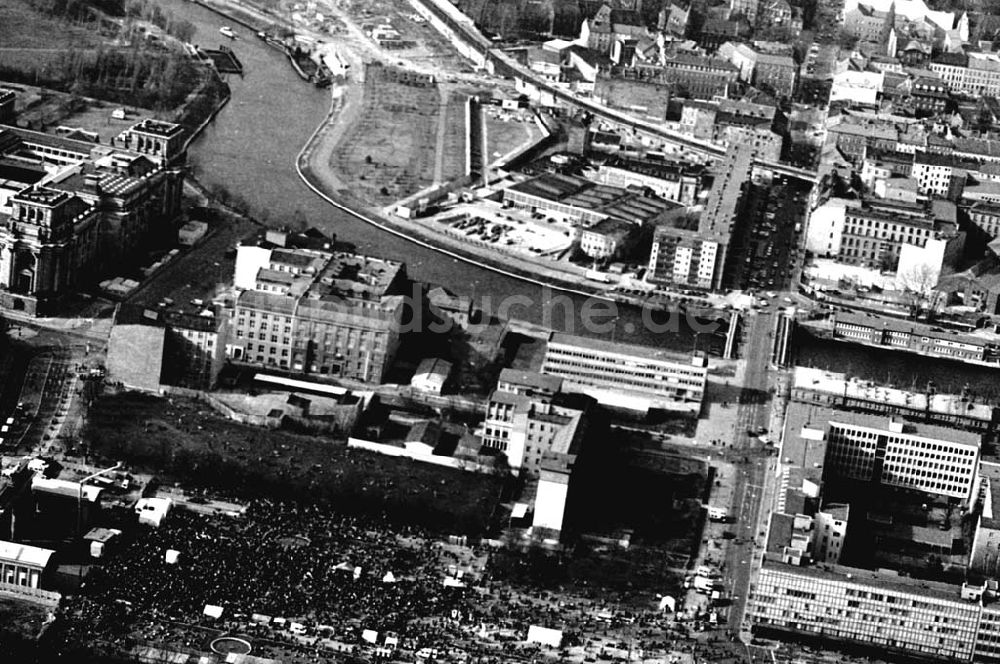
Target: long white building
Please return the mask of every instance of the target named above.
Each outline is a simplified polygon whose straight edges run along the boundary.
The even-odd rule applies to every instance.
[[[542,369],[542,373],[563,377],[565,390],[587,394],[602,404],[641,411],[652,409],[699,412],[704,394],[708,370],[705,357],[682,358],[659,349],[611,342],[559,333],[554,333],[549,340]]]

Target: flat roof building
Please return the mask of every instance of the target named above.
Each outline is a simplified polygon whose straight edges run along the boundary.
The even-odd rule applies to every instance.
[[[657,348],[610,342],[602,340],[559,333],[555,333],[549,338],[542,368],[543,373],[563,378],[565,390],[587,394],[603,404],[643,411],[659,409],[699,413],[709,372],[704,358],[684,356]]]
[[[796,366],[793,370],[791,396],[794,401],[828,407],[898,415],[918,421],[955,426],[978,431],[992,430],[1000,421],[1000,409],[986,403],[977,402],[963,395],[942,393],[930,390],[923,391],[907,390],[881,385],[858,378],[850,378],[845,374],[808,367]]]
[[[748,609],[756,633],[766,635],[811,635],[836,642],[863,645],[892,654],[959,661],[971,661],[975,650],[983,606],[980,602],[963,599],[961,586],[901,576],[889,570],[876,571],[833,565],[799,566],[781,561],[773,554],[767,552]]]
[[[832,476],[872,482],[966,500],[971,498],[977,474],[982,437],[975,433],[922,423],[918,424],[898,418],[840,411],[830,414],[825,427],[827,447],[826,472]]]
[[[590,227],[605,219],[612,218],[641,225],[678,205],[653,196],[644,196],[639,193],[618,187],[595,183],[587,179],[574,176],[546,173],[513,185],[504,190],[503,199],[506,204],[562,219],[577,226]]]

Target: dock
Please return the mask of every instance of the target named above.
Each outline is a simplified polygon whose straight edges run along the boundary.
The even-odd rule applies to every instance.
[[[220,45],[218,49],[199,49],[199,54],[204,58],[210,60],[220,74],[238,74],[242,76],[244,72],[244,67],[232,49],[224,45]]]

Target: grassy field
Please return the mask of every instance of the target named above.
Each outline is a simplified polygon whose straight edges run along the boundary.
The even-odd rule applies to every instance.
[[[367,66],[365,73],[364,101],[359,121],[348,131],[332,156],[332,164],[344,180],[351,183],[358,198],[384,204],[410,195],[428,186],[433,180],[440,98],[435,84],[409,85],[391,79],[398,70],[391,67]]]
[[[363,514],[384,514],[396,522],[418,524],[440,532],[477,534],[485,531],[501,491],[502,479],[391,458],[348,448],[344,442],[246,426],[224,419],[201,402],[177,397],[166,399],[132,393],[101,396],[90,410],[84,435],[95,456],[107,461],[122,460],[139,469],[159,474],[164,480],[204,487],[238,498],[267,497],[328,505],[344,511]]]

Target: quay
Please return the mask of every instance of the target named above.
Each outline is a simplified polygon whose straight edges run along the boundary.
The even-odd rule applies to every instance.
[[[216,69],[221,74],[237,74],[241,76],[244,74],[244,68],[242,63],[231,48],[221,44],[218,49],[198,49],[199,56],[212,62]]]

